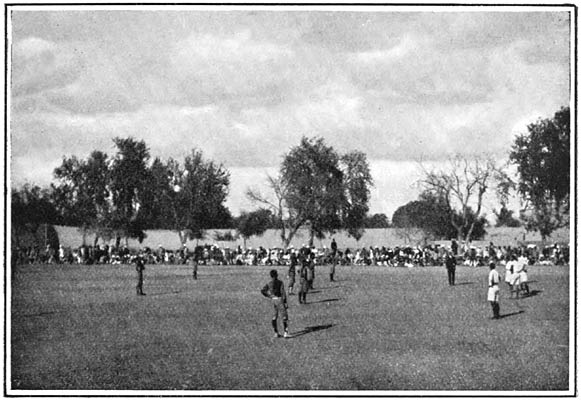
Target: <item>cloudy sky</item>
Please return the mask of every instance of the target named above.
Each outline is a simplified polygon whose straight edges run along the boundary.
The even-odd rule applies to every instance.
[[[86,158],[95,148],[114,155],[112,138],[129,136],[146,141],[153,156],[182,159],[194,146],[230,170],[232,179],[228,205],[235,216],[242,209],[254,209],[243,194],[248,186],[260,187],[267,173],[275,174],[284,153],[304,136],[320,136],[339,151],[361,150],[367,154],[375,181],[370,211],[392,215],[397,207],[417,198],[418,160],[437,163],[455,152],[469,156],[484,152],[505,160],[515,133],[526,131],[526,124],[552,115],[570,100],[569,8],[526,9],[470,8],[327,8],[316,10],[302,7],[261,9],[254,7],[200,9],[193,7],[145,9],[134,6],[119,10],[13,7],[11,17],[11,56],[10,119],[12,184],[33,183],[47,186],[64,155]]]

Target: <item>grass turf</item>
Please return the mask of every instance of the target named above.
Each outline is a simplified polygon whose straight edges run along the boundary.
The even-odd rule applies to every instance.
[[[200,266],[198,281],[193,280],[189,266],[146,265],[144,290],[147,296],[135,296],[136,273],[133,265],[13,265],[11,284],[11,389],[144,390],[493,390],[569,390],[569,268],[532,266],[529,271],[533,296],[518,300],[509,300],[507,287],[501,288],[501,320],[491,320],[492,311],[486,299],[488,268],[457,268],[457,286],[448,287],[445,268],[337,267],[337,282],[328,282],[328,266],[318,267],[314,291],[308,294],[308,304],[299,306],[297,296],[290,296],[289,310],[291,339],[275,339],[270,324],[272,306],[258,291],[268,280],[269,267]],[[286,268],[277,267],[286,284]]]

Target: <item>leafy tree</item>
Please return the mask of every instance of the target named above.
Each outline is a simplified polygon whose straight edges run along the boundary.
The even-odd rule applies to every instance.
[[[253,236],[261,236],[268,228],[272,219],[272,212],[267,209],[259,209],[252,212],[242,212],[238,219],[237,230],[244,240],[244,247],[246,247],[246,240]]]
[[[456,226],[460,225],[465,219],[469,222],[464,226],[461,237],[468,237],[471,239],[466,241],[468,242],[471,240],[481,240],[486,234],[486,226],[489,225],[485,215],[479,215],[478,217],[471,207],[468,207],[466,214],[462,215],[456,212],[453,213],[456,222]]]
[[[26,184],[20,188],[11,190],[11,228],[14,245],[20,246],[20,236],[27,234],[35,234],[41,225],[50,225],[60,223],[61,218],[57,210],[52,203],[51,199],[52,195],[51,191],[47,189],[43,189],[36,185]]]
[[[173,188],[171,184],[171,173],[167,166],[170,164],[171,160],[166,164],[157,156],[150,165],[148,173],[149,177],[148,186],[149,189],[143,193],[143,204],[140,209],[141,216],[146,223],[145,227],[148,229],[171,229],[171,224],[173,209],[171,205],[171,195],[173,192]]]
[[[382,229],[390,227],[390,223],[389,219],[385,214],[381,213],[377,213],[366,217],[364,225],[365,225],[365,228],[371,228],[369,229],[378,228],[382,228]]]
[[[287,189],[286,200],[290,208],[294,210],[305,222],[309,221],[310,231],[309,246],[313,243],[314,233],[320,235],[324,232],[339,228],[341,224],[340,217],[347,203],[343,184],[344,176],[339,164],[339,157],[332,147],[325,145],[323,138],[311,139],[303,137],[300,144],[292,148],[283,160],[281,167],[281,177]]]
[[[392,220],[393,227],[408,231],[413,228],[418,229],[423,232],[414,231],[413,235],[417,236],[421,234],[425,240],[441,238],[448,239],[456,237],[457,231],[451,223],[453,216],[453,211],[449,206],[444,198],[438,196],[430,192],[423,192],[420,196],[418,200],[410,202],[405,205],[398,208],[394,213]]]
[[[362,237],[366,221],[366,217],[369,210],[370,187],[373,183],[368,162],[365,154],[359,151],[354,151],[341,156],[341,162],[343,169],[344,182],[343,182],[346,199],[343,212],[343,228],[347,230],[348,234],[358,240]]]
[[[528,126],[528,133],[516,137],[510,153],[510,161],[518,167],[518,191],[525,203],[524,211],[521,217],[524,221],[527,229],[540,232],[544,240],[556,229],[569,225],[570,171],[570,112],[569,107],[563,107],[550,119],[541,119]]]
[[[481,215],[483,199],[490,185],[495,181],[498,174],[498,169],[493,159],[476,157],[471,160],[458,155],[449,159],[446,169],[437,170],[433,169],[428,171],[424,168],[425,177],[420,182],[424,190],[443,200],[448,208],[455,211],[449,215],[451,224],[456,230],[457,238],[469,242],[472,238],[474,229]]]
[[[140,215],[140,211],[144,204],[144,200],[148,198],[150,175],[148,165],[150,155],[148,147],[144,141],[138,141],[132,138],[115,138],[114,142],[117,147],[117,151],[110,170],[111,181],[110,186],[113,208],[110,221],[116,237],[116,246],[119,246],[121,237],[130,238],[136,238],[141,241],[145,237],[143,230],[147,226],[145,206]]]
[[[109,176],[109,163],[106,154],[100,151],[93,151],[86,160],[80,160],[76,157],[64,158],[62,164],[54,170],[54,175],[59,184],[53,186],[52,201],[63,216],[64,222],[68,225],[79,226],[84,236],[89,232],[95,232],[95,245],[101,235],[107,234],[110,209]]]
[[[418,199],[398,208],[395,212],[392,219],[392,226],[398,230],[399,235],[409,241],[413,239],[419,239],[423,241],[439,239],[450,239],[458,237],[457,226],[464,226],[464,230],[460,232],[460,237],[467,237],[468,231],[471,230],[470,234],[472,239],[481,239],[485,234],[485,227],[487,223],[485,216],[477,217],[474,211],[469,206],[465,214],[461,214],[451,209],[444,198],[436,196],[431,192],[422,192]],[[467,223],[463,224],[466,217]]]
[[[231,223],[231,214],[224,204],[228,193],[229,179],[229,173],[220,165],[204,159],[202,152],[194,149],[185,159],[183,165],[171,158],[165,165],[157,158],[151,166],[151,174],[155,187],[151,195],[152,199],[147,213],[162,227],[178,232],[182,245],[188,240],[204,238],[205,229],[221,227]]]
[[[501,227],[505,226],[508,227],[520,227],[521,225],[520,221],[514,218],[513,215],[514,212],[503,205],[498,211],[494,210],[493,211],[496,217],[496,222],[495,227]]]
[[[322,239],[327,232],[332,232],[338,229],[347,229],[350,234],[356,237],[360,237],[368,207],[369,189],[371,178],[364,153],[354,152],[341,156],[320,138],[310,139],[303,137],[300,144],[292,148],[284,158],[277,178],[268,176],[268,183],[274,194],[274,200],[255,190],[249,189],[246,195],[253,201],[267,206],[273,212],[277,227],[280,231],[283,247],[287,248],[299,228],[307,226],[310,232],[309,245],[313,244],[314,235]]]

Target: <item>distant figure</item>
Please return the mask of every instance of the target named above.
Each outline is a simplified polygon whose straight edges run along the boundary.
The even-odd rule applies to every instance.
[[[308,267],[307,272],[308,288],[311,290],[315,289],[314,288],[315,270],[315,254],[311,252],[308,258]]]
[[[262,295],[272,300],[274,310],[272,320],[272,326],[274,330],[275,337],[281,337],[278,330],[278,317],[280,316],[283,322],[284,336],[286,338],[290,337],[288,330],[288,316],[287,309],[288,307],[286,294],[283,282],[279,280],[277,271],[273,269],[270,272],[271,281],[264,286],[261,291]]]
[[[458,244],[456,240],[452,239],[451,246],[452,253],[455,257],[458,253]]]
[[[330,281],[333,282],[336,268],[337,260],[337,244],[334,238],[333,239],[331,244],[332,256],[332,262],[329,275],[330,275]]]
[[[518,279],[518,275],[515,274],[516,264],[516,257],[513,255],[509,255],[508,260],[505,267],[505,281],[509,287],[510,291],[510,297],[512,298],[514,291],[516,294],[517,299],[519,294],[518,286],[516,289],[514,286],[515,281]]]
[[[145,293],[143,293],[143,272],[145,268],[143,261],[142,261],[141,257],[137,257],[136,261],[137,281],[136,292],[137,290],[137,295],[145,295]]]
[[[294,295],[293,291],[295,282],[296,275],[297,257],[294,253],[291,253],[290,260],[290,264],[288,272],[288,277],[289,281],[288,286],[289,295]]]
[[[197,280],[198,268],[198,261],[196,256],[194,255],[189,258],[190,259],[190,263],[192,266],[192,275],[194,280]]]
[[[526,268],[529,262],[528,258],[523,254],[517,259],[516,263],[515,274],[518,273],[519,277],[519,291],[525,291],[528,296],[530,293],[528,282],[528,276]]]
[[[449,253],[448,253],[446,257],[445,263],[447,271],[449,285],[455,285],[455,274],[456,266],[457,264],[456,259],[453,254]]]
[[[308,291],[309,287],[308,280],[309,271],[308,264],[308,260],[305,258],[301,258],[300,263],[302,264],[299,271],[299,301],[300,304],[306,304],[306,298]]]
[[[499,287],[500,277],[498,273],[495,269],[495,263],[491,261],[490,266],[490,271],[488,279],[488,295],[487,297],[492,307],[493,313],[493,319],[500,319],[500,314],[499,297],[500,291]]]

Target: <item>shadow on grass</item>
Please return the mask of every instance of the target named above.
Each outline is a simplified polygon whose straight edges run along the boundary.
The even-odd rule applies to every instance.
[[[519,311],[511,313],[500,315],[499,319],[502,319],[516,315],[518,315],[525,312],[524,310],[519,310]]]
[[[543,290],[531,290],[529,294],[523,294],[522,293],[521,298],[526,298],[535,296],[543,292]]]
[[[334,289],[338,288],[347,287],[342,285],[336,285],[338,286],[333,286],[323,287],[317,288],[320,290]]]
[[[311,294],[319,293],[322,291],[320,290],[316,290],[312,289],[314,290],[309,290],[308,293]]]
[[[177,290],[175,291],[162,292],[149,294],[147,295],[151,296],[161,296],[165,295],[178,294],[182,292],[182,291]]]
[[[475,283],[473,282],[462,282],[458,283],[455,283],[454,287],[455,286],[468,285],[472,285]]]
[[[332,299],[327,299],[316,301],[308,302],[308,304],[312,304],[328,302],[338,301],[341,299],[337,298],[330,298]]]
[[[543,292],[543,290],[531,290],[529,294],[523,293],[521,292],[518,298],[512,296],[508,299],[513,300],[519,300],[524,299],[535,296]]]
[[[302,330],[295,332],[291,334],[291,338],[295,338],[306,334],[322,330],[328,329],[334,326],[334,324],[325,324],[327,325],[323,325],[313,326],[307,327]]]

